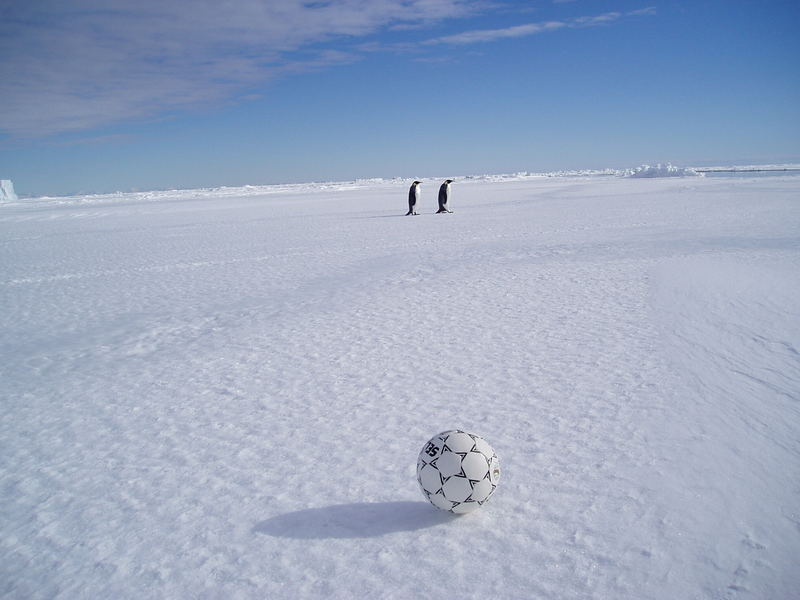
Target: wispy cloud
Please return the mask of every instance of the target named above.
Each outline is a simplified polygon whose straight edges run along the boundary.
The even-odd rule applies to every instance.
[[[413,43],[384,44],[368,37],[383,31],[414,30],[444,22],[450,24],[500,6],[492,0],[332,0],[313,2],[302,0],[241,0],[227,5],[214,0],[139,0],[133,4],[127,0],[33,0],[22,2],[0,1],[0,81],[4,82],[0,103],[0,133],[24,138],[85,131],[132,120],[158,119],[175,112],[224,104],[257,96],[268,81],[283,74],[312,71],[354,62],[370,51],[411,51],[424,55],[420,50],[441,45],[462,45],[538,34],[561,29],[598,26],[631,16],[654,14],[654,8],[571,19],[522,24],[506,28],[469,31]],[[421,56],[418,60],[443,60],[434,56]]]
[[[511,38],[527,36],[563,28],[568,26],[566,22],[560,21],[548,21],[550,22],[534,23],[520,25],[499,29],[475,30],[428,40],[424,43],[429,45],[438,44],[469,44],[481,42],[488,42],[506,38]]]
[[[625,15],[629,16],[649,16],[656,15],[657,11],[655,6],[646,7],[641,9],[630,11]]]
[[[440,37],[428,40],[424,43],[428,45],[445,44],[461,45],[494,41],[502,39],[528,36],[569,28],[589,27],[609,24],[626,17],[653,15],[656,10],[652,7],[631,11],[625,13],[617,12],[608,12],[600,15],[579,17],[566,20],[556,20],[519,25],[498,29],[474,30]]]
[[[212,0],[179,1],[143,0],[133,3],[126,0],[43,0],[27,2],[0,2],[0,80],[3,84],[0,132],[18,136],[44,136],[65,132],[85,130],[132,119],[157,118],[171,111],[211,105],[244,96],[281,73],[320,69],[357,60],[358,54],[322,48],[324,44],[343,37],[350,39],[373,34],[384,28],[411,26],[473,15],[487,6],[485,0],[331,0],[314,3],[300,0],[239,0],[231,5]]]

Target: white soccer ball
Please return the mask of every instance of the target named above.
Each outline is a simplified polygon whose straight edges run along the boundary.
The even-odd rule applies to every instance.
[[[437,508],[459,514],[471,512],[486,502],[494,492],[498,484],[500,473],[499,460],[492,447],[479,436],[459,430],[451,430],[440,433],[427,442],[420,453],[417,463],[417,478],[423,494]]]

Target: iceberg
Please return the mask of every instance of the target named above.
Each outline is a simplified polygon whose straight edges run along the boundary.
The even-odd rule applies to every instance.
[[[4,180],[0,180],[0,202],[11,201],[16,201],[17,197],[14,191],[13,182],[10,180],[2,179]]]

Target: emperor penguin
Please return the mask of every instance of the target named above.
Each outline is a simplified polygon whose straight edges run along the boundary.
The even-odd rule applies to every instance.
[[[409,209],[405,216],[411,215],[415,215],[419,214],[414,210],[416,205],[419,197],[419,184],[421,184],[421,181],[415,180],[410,187],[408,201]]]
[[[438,209],[437,214],[442,213],[452,213],[452,211],[448,209],[448,205],[450,194],[450,185],[454,180],[450,179],[446,179],[442,184],[439,189],[438,198]]]

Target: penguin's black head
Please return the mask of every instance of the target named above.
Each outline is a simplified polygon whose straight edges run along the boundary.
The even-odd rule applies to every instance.
[[[417,185],[422,183],[421,181],[415,180],[412,185]]]
[[[455,180],[450,179],[446,179],[448,180],[445,180],[445,183],[449,184],[453,182]]]

